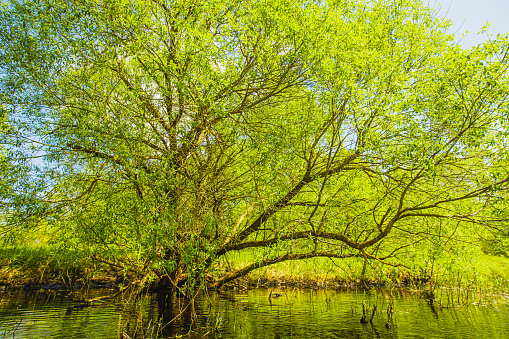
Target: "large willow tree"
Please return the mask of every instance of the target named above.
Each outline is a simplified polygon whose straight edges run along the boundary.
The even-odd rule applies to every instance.
[[[2,103],[8,112],[12,131],[4,135],[13,162],[35,156],[44,159],[31,162],[41,170],[33,175],[34,185],[17,189],[31,205],[10,207],[11,227],[21,219],[24,227],[44,219],[64,229],[66,236],[96,249],[96,258],[154,278],[167,285],[202,282],[216,288],[257,268],[284,261],[316,257],[373,259],[390,264],[398,264],[396,256],[407,247],[426,240],[440,242],[443,225],[450,223],[472,228],[502,226],[503,216],[492,211],[508,187],[508,42],[505,36],[466,51],[456,46],[445,32],[449,24],[417,0],[256,1],[178,0],[12,1],[2,5],[1,58]],[[220,259],[231,252],[256,250],[263,253],[244,268],[210,277]]]

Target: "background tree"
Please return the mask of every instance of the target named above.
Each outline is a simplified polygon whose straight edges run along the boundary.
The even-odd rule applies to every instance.
[[[7,30],[2,31],[2,86],[14,128],[9,139],[29,143],[44,155],[47,164],[37,188],[38,214],[59,223],[67,236],[92,246],[97,259],[133,270],[144,277],[156,277],[162,285],[178,285],[186,281],[190,289],[212,271],[219,260],[232,251],[263,249],[250,266],[209,279],[210,287],[218,287],[257,268],[283,261],[317,257],[373,259],[396,266],[403,263],[393,258],[405,249],[449,231],[453,227],[493,226],[489,207],[507,187],[507,40],[505,36],[465,52],[451,43],[452,38],[444,33],[448,25],[418,1],[338,1],[326,4],[306,2],[137,1],[103,2],[64,1],[8,3],[1,16]]]

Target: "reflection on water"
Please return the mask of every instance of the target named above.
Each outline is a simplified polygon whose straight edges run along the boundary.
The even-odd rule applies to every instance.
[[[173,338],[181,336],[192,338],[411,338],[509,338],[509,305],[501,304],[496,307],[478,307],[473,305],[453,308],[440,308],[408,290],[378,291],[367,292],[352,290],[345,291],[327,290],[291,289],[279,290],[269,298],[270,290],[200,294],[191,305],[185,300],[172,294],[159,293],[146,294],[137,299],[124,295],[123,299],[112,303],[101,303],[91,307],[75,307],[67,291],[16,292],[0,294],[0,338]],[[111,290],[93,290],[89,297],[111,294]],[[364,324],[360,320],[364,313],[369,321]],[[375,305],[376,309],[371,324],[369,320]]]

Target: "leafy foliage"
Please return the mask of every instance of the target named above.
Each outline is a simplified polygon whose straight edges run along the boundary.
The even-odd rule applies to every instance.
[[[447,243],[456,231],[495,225],[508,226],[489,209],[507,189],[508,73],[507,36],[468,50],[460,49],[445,32],[448,24],[417,0],[377,1],[290,2],[285,0],[257,1],[129,1],[13,1],[4,7],[1,19],[7,30],[1,31],[3,75],[1,85],[13,130],[7,135],[19,162],[31,154],[44,154],[44,169],[27,192],[31,208],[20,209],[26,217],[44,218],[64,229],[69,237],[94,246],[101,257],[175,286],[185,282],[192,288],[204,279],[221,257],[230,252],[260,248],[263,255],[247,267],[218,276],[207,284],[216,288],[257,268],[283,261],[317,257],[374,259],[391,265],[404,265],[401,255],[423,243]]]

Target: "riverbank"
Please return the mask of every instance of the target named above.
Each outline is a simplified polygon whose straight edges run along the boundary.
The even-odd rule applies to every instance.
[[[288,261],[276,264],[253,271],[249,276],[240,279],[233,284],[237,288],[247,288],[284,285],[288,286],[317,287],[353,286],[357,285],[374,286],[412,286],[421,287],[425,286],[491,290],[505,293],[509,293],[509,258],[483,254],[479,254],[469,257],[458,257],[444,258],[426,266],[404,267],[394,267],[375,261],[369,261],[364,272],[363,260],[354,259],[332,260],[328,258],[316,258],[298,261]],[[253,254],[231,256],[223,265],[232,270],[240,269],[253,260]]]
[[[364,271],[363,261],[358,259],[334,260],[327,258],[316,258],[299,261],[287,261],[259,269],[229,284],[226,288],[245,289],[280,286],[335,288],[343,286],[388,286],[447,287],[471,289],[480,289],[509,293],[509,259],[501,256],[492,256],[483,254],[468,258],[438,261],[423,267],[410,268],[389,266],[371,260]],[[81,286],[112,286],[127,285],[132,279],[129,273],[96,260],[86,251],[59,249],[44,246],[36,247],[5,247],[0,249],[0,289],[71,289]],[[253,260],[255,253],[231,255],[221,262],[217,269],[218,274],[234,271],[243,267]]]
[[[113,270],[107,265],[96,262],[86,253],[74,250],[57,249],[43,246],[37,247],[18,247],[5,247],[0,249],[0,289],[71,289],[75,286],[110,286],[117,285],[125,280],[118,270]]]

